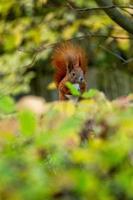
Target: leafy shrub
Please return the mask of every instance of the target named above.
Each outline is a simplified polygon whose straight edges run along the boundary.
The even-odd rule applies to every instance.
[[[84,200],[88,199],[101,200],[107,200],[124,199],[129,200],[133,199],[133,194],[132,190],[133,184],[133,149],[132,145],[133,139],[133,108],[131,102],[132,96],[127,97],[128,101],[122,100],[110,102],[101,93],[92,91],[85,94],[86,98],[75,104],[72,102],[62,102],[44,103],[45,109],[43,116],[38,116],[28,110],[16,111],[15,105],[9,97],[0,98],[1,117],[0,126],[0,196],[2,200],[22,199],[31,200],[57,199],[64,200]],[[2,125],[6,125],[6,130],[2,129]],[[8,120],[8,126],[6,124]]]

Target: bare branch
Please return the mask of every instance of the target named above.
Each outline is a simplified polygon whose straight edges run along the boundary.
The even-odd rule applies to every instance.
[[[89,33],[84,35],[71,38],[67,40],[65,40],[66,41],[77,40],[84,40],[86,38],[96,37],[103,38],[111,38],[115,40],[119,39],[120,40],[133,40],[133,37],[119,36],[112,35],[108,35],[96,33],[89,32]],[[43,44],[45,43],[39,44],[41,45],[37,48],[27,51],[26,51],[22,49],[17,49],[20,51],[26,53],[39,53],[47,49],[52,48],[59,44],[59,43],[64,42],[64,39],[63,41],[62,39],[61,41],[49,44]],[[36,59],[36,57],[38,55],[34,55]]]
[[[100,10],[106,9],[104,10],[109,9],[119,8],[126,9],[133,9],[133,6],[131,5],[110,5],[98,7],[83,8],[74,7],[70,2],[67,2],[67,6],[72,9],[79,12],[92,11],[93,11],[97,10],[95,11]]]
[[[133,37],[119,36],[112,35],[108,35],[96,33],[89,32],[89,33],[82,36],[80,36],[72,39],[77,39],[82,38],[83,39],[87,37],[96,37],[109,38],[115,39],[128,40],[133,40]]]
[[[38,53],[36,51],[32,59],[31,63],[25,66],[23,66],[27,69],[31,68],[35,63],[37,59]]]
[[[62,41],[57,42],[49,44],[44,44],[44,41],[38,48],[34,49],[30,50],[32,51],[25,51],[21,49],[18,50],[21,51],[25,53],[30,53],[32,52],[34,54],[31,63],[23,67],[28,68],[30,68],[35,64],[38,54],[43,51],[47,49],[52,48],[59,44],[60,42],[64,42],[64,41],[63,39]],[[133,40],[133,37],[116,36],[114,35],[107,35],[95,33],[89,32],[91,33],[85,34],[86,35],[70,38],[72,39],[65,40],[66,41],[77,40],[82,40],[86,38],[96,37],[105,38],[111,38],[115,40],[119,39],[120,40]],[[133,60],[129,61],[131,60],[123,60],[124,63],[127,63],[132,61]],[[122,57],[121,60],[123,59]],[[120,60],[120,57],[119,58]]]
[[[126,60],[124,64],[129,64],[127,63],[133,62],[133,58],[128,58],[130,59]]]
[[[118,54],[112,51],[104,46],[100,45],[101,48],[109,53],[113,55],[124,62],[124,63],[128,60],[126,60]]]
[[[103,9],[110,18],[114,21],[120,26],[128,32],[132,34],[133,34],[133,20],[132,18],[125,15],[119,10],[121,9],[119,9],[115,7],[116,8],[110,9],[105,9],[105,8]],[[114,6],[114,3],[113,5],[112,0],[95,0],[97,4],[101,7]]]
[[[89,33],[84,35],[71,38],[67,40],[65,40],[65,41],[78,40],[82,40],[86,38],[96,37],[105,38],[119,39],[124,40],[133,40],[133,37],[120,36],[110,35],[101,34],[89,32]],[[65,42],[64,41],[64,40],[61,41],[49,44],[45,45],[47,44],[41,44],[41,45],[33,51],[37,52],[38,52],[38,53],[50,48],[52,48],[57,45],[61,42]]]
[[[133,62],[133,58],[129,58],[128,60],[125,59],[115,52],[114,52],[111,50],[102,45],[100,45],[101,48],[111,54],[118,58],[119,60],[123,61],[123,64],[129,64],[127,63]]]
[[[94,11],[106,9],[111,9],[118,8],[129,14],[132,18],[133,17],[133,13],[132,13],[128,10],[127,9],[133,10],[133,6],[131,5],[113,5],[109,6],[97,7],[83,8],[75,7],[72,3],[68,2],[67,3],[66,5],[68,5],[66,6],[73,10],[79,12],[85,12]]]
[[[121,9],[128,14],[132,17],[133,17],[133,13],[132,13],[129,11],[123,8]]]

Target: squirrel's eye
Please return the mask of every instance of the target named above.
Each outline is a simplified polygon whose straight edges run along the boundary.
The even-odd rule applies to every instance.
[[[75,76],[75,73],[73,71],[72,75]]]

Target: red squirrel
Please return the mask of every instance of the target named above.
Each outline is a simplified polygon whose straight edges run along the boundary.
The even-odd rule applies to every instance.
[[[55,48],[52,57],[52,65],[54,66],[55,70],[55,75],[54,79],[58,90],[59,92],[59,100],[64,100],[73,99],[73,97],[70,92],[66,85],[67,81],[68,82],[72,83],[82,94],[86,89],[86,82],[85,77],[87,70],[87,59],[85,51],[78,45],[76,45],[71,42],[63,42]]]

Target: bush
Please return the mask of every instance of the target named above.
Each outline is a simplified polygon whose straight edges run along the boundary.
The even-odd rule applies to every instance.
[[[127,97],[110,103],[101,93],[92,91],[84,96],[86,98],[75,104],[72,102],[62,102],[44,103],[45,110],[43,115],[39,116],[30,111],[26,110],[16,111],[16,106],[10,97],[4,97],[0,99],[1,116],[0,127],[0,196],[2,200],[22,199],[31,200],[57,199],[64,200],[85,200],[89,199],[100,200],[107,200],[124,199],[129,200],[133,199],[133,194],[132,190],[133,184],[133,149],[132,145],[133,139],[133,108],[131,102],[132,96]]]

